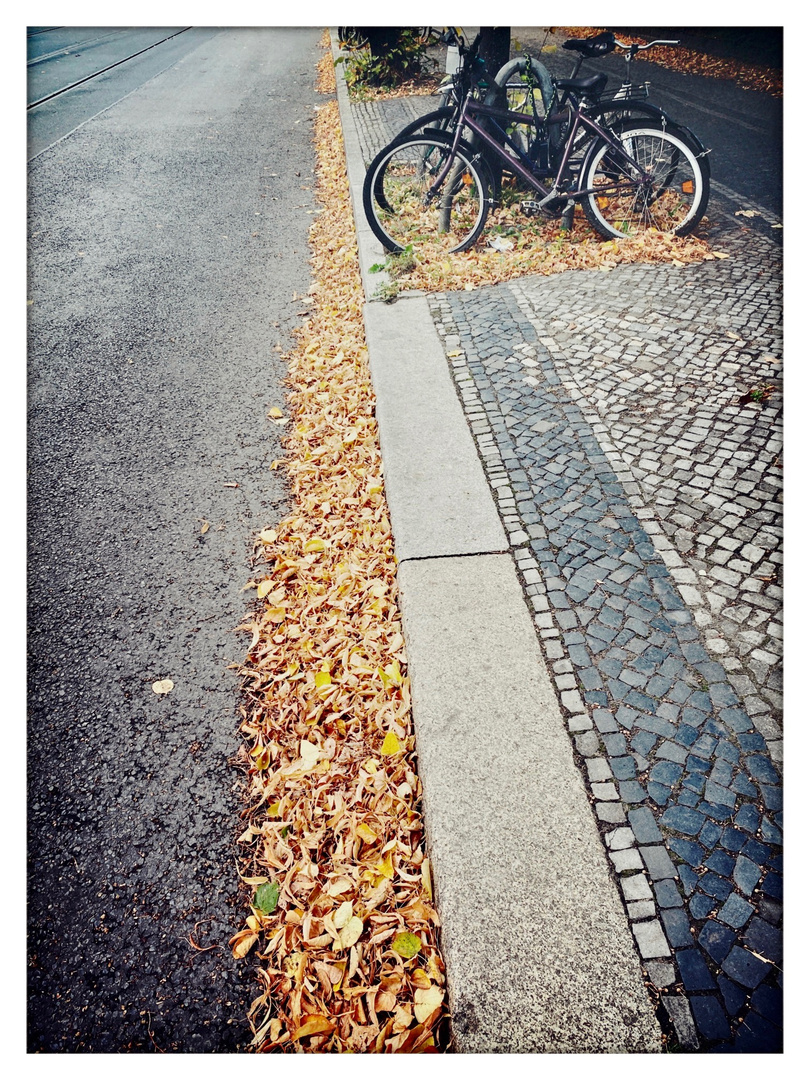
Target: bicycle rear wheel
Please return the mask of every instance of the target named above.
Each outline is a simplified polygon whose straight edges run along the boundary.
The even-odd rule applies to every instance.
[[[440,189],[432,195],[430,190],[452,151],[452,140],[437,132],[396,141],[377,157],[367,171],[363,189],[363,206],[370,227],[387,251],[397,253],[408,249],[414,252],[442,254],[465,250],[473,245],[484,227],[489,205],[486,175],[471,148],[462,143],[456,151],[452,165]]]
[[[624,128],[616,136],[630,162],[617,153],[610,143],[601,138],[594,140],[584,162],[580,179],[587,192],[583,199],[583,208],[590,223],[600,234],[608,238],[636,236],[651,228],[681,236],[691,233],[702,219],[709,198],[709,183],[692,149],[682,140],[671,133],[656,127],[631,125]]]

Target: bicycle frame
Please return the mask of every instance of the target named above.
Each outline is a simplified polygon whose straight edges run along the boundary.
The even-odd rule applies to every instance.
[[[464,101],[454,134],[450,155],[426,194],[426,202],[437,195],[452,166],[464,127],[469,128],[502,160],[508,163],[510,171],[517,173],[532,189],[542,196],[538,206],[542,207],[559,197],[576,200],[592,193],[594,189],[563,190],[564,179],[577,133],[584,127],[603,139],[620,158],[643,180],[648,176],[640,170],[637,162],[625,152],[620,142],[581,111],[581,107],[572,110],[574,119],[566,140],[566,146],[552,187],[547,189],[524,163],[531,165],[531,159],[518,148],[496,121],[534,125],[535,119],[531,114],[517,113],[472,101],[469,97]],[[477,120],[476,116],[491,119],[518,157],[517,160],[508,154]],[[549,125],[568,119],[570,112],[564,111],[551,114],[546,121]],[[599,191],[619,191],[625,188],[631,189],[634,185],[617,181]]]

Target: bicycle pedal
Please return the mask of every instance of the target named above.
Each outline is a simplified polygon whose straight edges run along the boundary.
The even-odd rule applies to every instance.
[[[528,216],[532,216],[540,214],[543,212],[544,208],[541,203],[535,200],[522,200],[520,203],[520,210]]]

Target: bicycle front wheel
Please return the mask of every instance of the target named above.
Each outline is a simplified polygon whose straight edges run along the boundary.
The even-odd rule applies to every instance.
[[[614,134],[627,158],[617,152],[612,144],[600,138],[594,140],[584,162],[581,174],[582,186],[587,192],[583,200],[583,209],[591,225],[605,238],[637,236],[650,228],[681,236],[691,233],[703,218],[709,195],[709,182],[693,150],[682,139],[657,127],[631,125]]]
[[[473,245],[483,229],[488,211],[488,188],[485,175],[472,149],[462,143],[453,155],[451,139],[437,132],[396,141],[376,158],[366,173],[363,191],[364,210],[371,229],[387,251],[397,253],[408,249],[414,252],[442,254],[465,250]],[[442,184],[436,192],[432,188],[452,153],[453,160]]]

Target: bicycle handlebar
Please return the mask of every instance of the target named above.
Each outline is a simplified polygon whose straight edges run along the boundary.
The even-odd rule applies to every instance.
[[[627,50],[634,49],[636,52],[643,51],[652,47],[661,45],[674,46],[680,43],[676,40],[668,40],[658,39],[642,45],[631,43],[625,43],[614,38],[616,47],[623,50]]]

